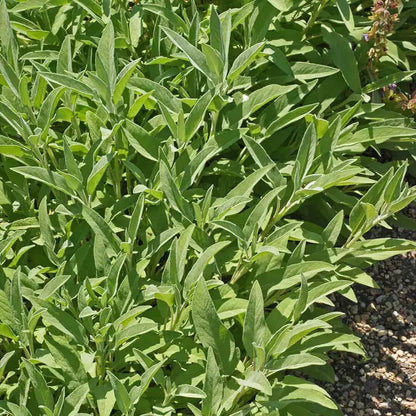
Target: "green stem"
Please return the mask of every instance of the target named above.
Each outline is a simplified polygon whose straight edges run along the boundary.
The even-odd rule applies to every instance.
[[[326,4],[327,0],[320,0],[320,3],[319,3],[310,17],[305,28],[303,32],[303,35],[305,35],[309,29],[313,26],[319,15],[321,11],[322,11]]]

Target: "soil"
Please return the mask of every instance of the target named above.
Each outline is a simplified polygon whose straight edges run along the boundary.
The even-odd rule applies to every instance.
[[[367,271],[379,285],[381,289],[355,288],[359,303],[355,304],[341,297],[336,297],[337,309],[346,313],[346,320],[356,335],[360,336],[368,356],[367,360],[348,354],[337,354],[332,364],[336,373],[336,383],[324,386],[340,406],[345,416],[377,415],[382,416],[416,416],[416,251],[381,262]],[[398,229],[376,229],[371,237],[398,237],[416,241],[416,231]],[[416,207],[408,209],[407,214],[416,219]]]

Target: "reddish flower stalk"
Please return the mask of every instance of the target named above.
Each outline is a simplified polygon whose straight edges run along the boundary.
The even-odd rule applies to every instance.
[[[368,53],[368,68],[376,79],[378,75],[378,70],[377,65],[381,57],[387,54],[387,42],[388,36],[394,33],[394,28],[395,24],[399,19],[398,14],[399,0],[376,0],[372,8],[372,13],[369,18],[374,22],[370,31],[362,36],[365,42],[374,42]],[[399,104],[403,110],[409,110],[416,114],[416,91],[411,95],[401,92],[397,85],[393,83],[385,87],[381,91],[384,101],[393,101]]]
[[[387,37],[394,32],[394,25],[398,20],[398,0],[376,0],[373,6],[371,16],[369,17],[373,22],[371,30],[363,36],[364,41],[368,42],[373,41],[373,45],[368,52],[370,69],[375,73],[377,72],[376,64],[382,56],[386,55],[387,51]]]

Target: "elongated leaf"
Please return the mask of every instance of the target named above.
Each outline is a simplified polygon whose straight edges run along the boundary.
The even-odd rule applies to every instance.
[[[265,340],[264,338],[266,330],[264,314],[264,306],[263,295],[258,281],[256,281],[251,290],[243,327],[243,343],[248,355],[252,358],[256,355],[253,343],[257,346],[264,346]]]
[[[121,411],[123,413],[127,415],[132,405],[130,397],[125,387],[121,382],[114,374],[109,371],[107,371],[108,376],[110,380],[115,396],[117,405]]]
[[[215,255],[221,250],[230,244],[230,241],[223,241],[214,244],[207,248],[199,257],[188,274],[185,279],[184,285],[186,290],[189,290],[191,287],[198,279],[202,274],[205,268]]]
[[[33,392],[36,398],[38,406],[44,406],[49,409],[53,410],[54,403],[53,396],[51,391],[48,387],[44,378],[42,374],[30,361],[24,359],[24,367],[28,374],[33,388]]]
[[[354,18],[351,9],[347,0],[336,0],[336,4],[339,12],[349,32],[353,31],[355,27]]]
[[[67,75],[60,74],[48,72],[39,72],[39,75],[51,82],[67,88],[87,97],[94,97],[94,91],[84,83],[74,78]]]
[[[112,94],[115,87],[116,69],[115,70],[114,52],[115,46],[114,37],[115,39],[114,28],[112,23],[110,19],[109,22],[102,33],[102,35],[98,44],[96,56],[96,66],[97,74],[101,80],[105,83]],[[120,91],[116,92],[119,96]]]
[[[193,218],[193,214],[189,204],[181,194],[171,174],[169,169],[164,162],[160,162],[160,173],[161,187],[167,198],[172,207],[179,212],[186,218],[190,220]]]
[[[75,389],[65,398],[61,414],[64,416],[75,416],[79,414],[79,410],[86,399],[90,389],[88,383],[84,383],[86,384],[81,385]]]
[[[139,62],[139,58],[138,60],[133,61],[126,65],[123,69],[118,75],[113,95],[113,101],[116,105],[120,100],[129,80],[135,71],[137,66]]]
[[[264,43],[257,43],[244,51],[236,58],[231,67],[228,74],[228,82],[231,83],[254,61],[264,46]]]
[[[94,210],[86,206],[82,206],[82,215],[89,225],[95,234],[99,235],[107,244],[113,248],[116,253],[118,252],[120,248],[121,242],[119,238],[112,230],[106,221]]]
[[[256,230],[262,229],[263,222],[268,212],[270,204],[275,200],[282,189],[281,187],[270,190],[258,203],[250,214],[243,228],[243,232],[247,240],[251,240],[252,237]]]
[[[286,357],[272,361],[269,365],[270,370],[277,372],[288,370],[298,369],[310,366],[325,365],[325,361],[321,358],[317,356],[311,354],[305,353],[301,353],[303,354],[290,355]]]
[[[129,81],[130,85],[139,89],[147,93],[151,93],[151,94],[157,101],[162,103],[174,113],[179,113],[182,109],[182,105],[179,99],[170,92],[169,90],[158,83],[149,79],[143,78],[134,78]]]
[[[91,195],[94,193],[100,181],[104,175],[106,170],[108,167],[113,157],[113,154],[107,154],[99,159],[99,161],[94,165],[92,170],[87,180],[87,192]]]
[[[346,38],[339,34],[338,33],[325,31],[324,36],[325,41],[330,45],[330,53],[335,64],[341,71],[344,78],[349,87],[356,93],[361,93],[361,84],[359,75],[357,62],[353,52]]]
[[[72,190],[67,183],[67,181],[59,174],[55,172],[51,172],[44,168],[32,166],[20,166],[12,169],[27,178],[33,179],[40,182],[44,183],[68,195],[74,195]]]
[[[56,328],[64,334],[70,337],[79,344],[86,345],[88,341],[84,327],[72,316],[68,313],[59,309],[58,307],[47,301],[39,298],[35,298],[31,296],[29,299],[32,303],[38,307],[43,309],[42,318],[47,324]]]
[[[0,54],[0,71],[7,83],[9,87],[18,98],[20,98],[19,89],[19,80],[18,76],[14,71],[13,67],[9,64],[2,54]]]
[[[220,364],[223,371],[228,374],[234,370],[236,364],[235,345],[232,336],[220,320],[218,316],[213,303],[206,286],[204,279],[200,279],[193,294],[192,307],[192,316],[194,323],[197,336],[205,348],[212,348],[216,358]]]
[[[223,393],[223,383],[217,363],[212,348],[208,348],[206,368],[206,372],[203,389],[206,395],[206,396],[202,403],[202,416],[209,416],[217,411],[220,406]]]
[[[267,153],[265,149],[257,142],[253,139],[247,136],[243,136],[244,143],[245,143],[252,157],[257,164],[261,168],[268,166],[273,165],[273,161]],[[266,175],[272,183],[274,187],[278,187],[283,184],[284,180],[280,172],[275,165]]]
[[[215,91],[210,90],[200,98],[192,109],[191,112],[186,120],[185,125],[185,138],[186,142],[192,139],[202,123],[206,112],[211,102],[215,95]]]
[[[143,156],[149,159],[154,161],[158,160],[158,152],[159,142],[156,138],[151,136],[145,129],[138,125],[126,120],[125,125],[124,131],[127,139],[132,147]]]
[[[313,123],[311,123],[306,130],[299,148],[296,160],[299,164],[299,179],[301,182],[306,175],[307,175],[312,164],[315,153],[316,147],[316,131]]]
[[[272,122],[265,132],[265,135],[268,136],[274,133],[303,118],[308,114],[312,112],[317,106],[317,104],[313,104],[299,107],[291,111],[279,118]]]
[[[79,353],[74,347],[70,346],[65,338],[53,337],[48,337],[45,341],[56,362],[60,367],[66,383],[69,389],[75,388],[87,381],[87,374],[81,360]]]
[[[185,53],[192,65],[207,77],[208,79],[213,80],[213,75],[209,68],[204,54],[184,38],[172,30],[166,27],[161,26],[162,29],[168,37],[172,43]]]

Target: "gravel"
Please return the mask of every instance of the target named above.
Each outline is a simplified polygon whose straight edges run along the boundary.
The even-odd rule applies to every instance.
[[[347,321],[352,330],[361,338],[369,359],[363,360],[350,354],[336,354],[333,363],[338,381],[333,385],[324,386],[340,405],[345,416],[377,415],[382,416],[416,416],[416,251],[402,256],[398,256],[380,263],[368,271],[382,289],[371,289],[363,287],[356,287],[358,303],[354,304],[340,297],[336,297],[337,309],[346,312]],[[392,230],[376,229],[371,237],[387,236],[405,238],[416,241],[416,231],[397,229]],[[407,213],[416,219],[416,208],[410,208]]]

